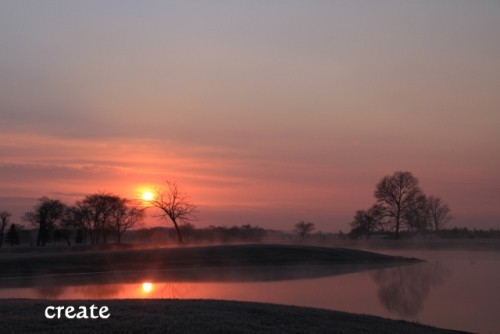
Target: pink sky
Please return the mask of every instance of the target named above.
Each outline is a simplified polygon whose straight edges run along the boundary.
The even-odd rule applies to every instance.
[[[78,4],[55,1],[48,3],[7,1],[0,3],[0,19],[4,27],[0,35],[0,192],[0,208],[15,212],[15,221],[42,196],[58,197],[70,204],[89,192],[108,191],[132,198],[144,187],[160,186],[165,179],[176,181],[199,207],[199,226],[252,223],[268,228],[290,229],[299,220],[313,221],[322,231],[347,231],[354,212],[372,205],[374,187],[380,178],[399,170],[413,171],[426,193],[442,197],[449,204],[456,219],[449,225],[500,229],[500,29],[500,3],[493,1],[381,2],[244,2],[224,1],[216,4],[175,2],[83,2]]]

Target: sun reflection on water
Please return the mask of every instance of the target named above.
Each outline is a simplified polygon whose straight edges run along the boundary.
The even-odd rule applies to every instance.
[[[142,291],[147,294],[151,293],[153,290],[153,283],[149,282],[146,282],[142,283]]]

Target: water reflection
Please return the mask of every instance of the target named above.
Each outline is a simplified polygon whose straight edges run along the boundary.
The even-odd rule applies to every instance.
[[[369,271],[360,271],[361,267],[345,267],[341,270],[308,267],[280,268],[199,268],[188,270],[173,270],[159,273],[155,272],[119,273],[109,276],[104,274],[54,277],[40,277],[29,279],[0,280],[0,298],[86,299],[90,298],[121,299],[158,298],[236,300],[262,302],[322,308],[421,322],[440,327],[485,333],[500,333],[498,310],[500,291],[500,252],[463,252],[425,251],[417,252],[412,250],[398,255],[419,257],[430,261],[402,267],[379,268]],[[147,292],[144,283],[151,283],[151,291]]]
[[[346,274],[376,268],[385,268],[400,264],[388,263],[384,264],[347,264],[335,266],[309,265],[264,267],[218,267],[214,268],[208,267],[160,270],[156,271],[128,271],[88,273],[60,275],[45,275],[30,277],[5,278],[0,280],[0,289],[45,286],[52,286],[97,285],[137,283],[142,283],[145,279],[160,282],[270,282],[307,279],[325,277]]]
[[[158,297],[160,298],[179,299],[183,299],[188,298],[194,294],[195,290],[192,284],[186,283],[163,283],[158,285]]]
[[[450,277],[451,271],[440,262],[428,262],[425,263],[379,270],[373,272],[372,276],[374,280],[378,285],[378,297],[383,306],[390,312],[395,313],[401,316],[416,316],[422,311],[426,297],[428,296],[433,286],[440,285],[444,283],[446,279]]]
[[[223,298],[249,300],[254,298],[272,301],[281,294],[284,296],[291,295],[291,289],[301,286],[309,290],[313,300],[313,307],[318,300],[327,299],[324,290],[320,286],[330,286],[334,276],[359,271],[360,267],[352,266],[337,268],[307,266],[299,267],[257,268],[202,268],[186,270],[173,270],[151,273],[132,272],[127,275],[86,275],[54,277],[45,277],[32,283],[31,287],[25,281],[9,282],[13,286],[8,289],[0,289],[0,296],[9,297],[21,296],[31,298],[56,299],[110,299],[133,298],[200,298],[219,299]],[[440,262],[428,262],[380,269],[365,273],[367,279],[372,279],[377,285],[373,287],[377,290],[378,301],[388,312],[408,317],[414,317],[423,310],[424,302],[433,286],[443,284],[451,272]],[[328,307],[340,294],[331,292],[330,301],[324,306]],[[360,286],[353,282],[351,277],[347,289]],[[320,281],[324,277],[324,282],[316,286],[314,279]],[[362,279],[363,275],[358,273],[359,278]],[[341,281],[337,278],[336,285]]]
[[[147,294],[151,293],[151,292],[153,289],[153,283],[149,282],[145,282],[143,283],[142,284],[142,290]]]
[[[136,299],[145,298],[178,299],[198,297],[197,290],[193,284],[186,282],[182,283],[176,282],[145,282],[141,283],[117,284],[98,284],[52,287],[54,286],[40,286],[32,288],[19,288],[13,289],[14,296],[22,290],[27,294],[26,296],[32,298],[55,299],[127,299],[131,298]],[[216,298],[217,293],[217,289],[212,289],[211,285],[218,285],[222,287],[222,284],[212,283],[207,285],[201,284],[207,287],[205,293],[210,294],[212,298]]]
[[[80,295],[85,296],[86,299],[108,299],[113,298],[119,294],[123,290],[121,286],[116,284],[107,284],[103,285],[89,285],[77,286],[72,288],[74,291],[70,294],[76,294]]]
[[[38,297],[44,299],[57,299],[64,295],[65,293],[66,288],[65,288],[61,286],[56,286],[40,285],[42,286],[35,287],[36,294],[38,294]]]

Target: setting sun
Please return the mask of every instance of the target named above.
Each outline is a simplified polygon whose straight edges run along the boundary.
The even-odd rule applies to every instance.
[[[144,191],[141,196],[143,200],[148,201],[152,201],[154,198],[154,194],[150,191]]]
[[[142,289],[144,293],[150,293],[153,289],[153,284],[150,282],[144,282],[142,285]]]

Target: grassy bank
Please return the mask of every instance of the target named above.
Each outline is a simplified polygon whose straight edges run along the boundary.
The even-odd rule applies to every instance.
[[[384,333],[388,334],[405,333],[409,334],[430,333],[461,333],[456,331],[441,329],[408,322],[391,320],[373,316],[359,315],[341,312],[309,308],[257,303],[204,300],[125,300],[73,301],[15,300],[5,300],[0,305],[0,314],[2,314],[2,333],[84,333],[97,332],[136,333],[334,333]],[[44,310],[49,305],[77,305],[109,306],[111,316],[109,319],[59,320],[49,320],[44,317]]]

